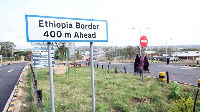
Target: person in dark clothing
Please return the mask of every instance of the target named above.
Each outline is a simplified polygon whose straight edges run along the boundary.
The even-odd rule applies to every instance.
[[[135,74],[137,72],[139,72],[140,59],[138,54],[137,53],[135,60],[134,66],[134,70]]]
[[[167,65],[169,65],[169,58],[167,56]]]
[[[90,57],[88,61],[88,66],[90,66]]]
[[[149,64],[148,59],[145,55],[144,60],[144,69],[146,72],[147,70],[149,74],[150,73],[149,70]]]

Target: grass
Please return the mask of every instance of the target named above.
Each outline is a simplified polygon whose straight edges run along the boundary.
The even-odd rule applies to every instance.
[[[109,111],[118,112],[152,112],[168,111],[172,106],[172,101],[168,98],[170,85],[165,82],[159,82],[154,79],[144,77],[144,82],[141,82],[141,77],[133,75],[120,73],[115,74],[114,71],[108,73],[107,70],[103,70],[99,68],[95,68],[94,72],[95,78],[95,99],[96,99],[95,103],[97,112],[105,112]],[[66,74],[58,75],[54,73],[54,89],[55,111],[60,112],[91,112],[92,108],[91,90],[91,86],[90,67],[81,67],[76,69],[76,82],[74,75],[74,69],[71,67],[70,76],[66,76]],[[49,82],[48,69],[38,69],[37,74],[38,89],[41,89],[42,91],[43,106],[47,112],[50,112],[50,97]],[[186,97],[191,96],[194,100],[195,91],[196,93],[196,88],[187,86],[179,85],[182,90],[181,96]],[[200,103],[195,107],[200,111]],[[38,111],[33,108],[31,111]]]
[[[23,104],[20,109],[20,112],[28,112],[33,111],[31,110],[37,111],[37,107],[38,109],[37,104],[38,103],[34,100],[34,96],[32,82],[30,72],[28,73],[30,74],[26,75],[28,81],[26,83],[27,86],[23,86],[21,87],[25,93],[27,93],[24,97],[25,101],[23,100],[22,99],[22,103],[26,105],[27,106],[23,106]],[[30,71],[30,69],[28,70]]]

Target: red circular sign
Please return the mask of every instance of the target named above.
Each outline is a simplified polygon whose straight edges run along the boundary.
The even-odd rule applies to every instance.
[[[148,43],[148,40],[146,36],[142,36],[140,39],[140,44],[142,47],[146,47]]]

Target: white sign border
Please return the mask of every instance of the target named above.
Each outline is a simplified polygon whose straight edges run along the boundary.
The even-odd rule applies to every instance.
[[[48,16],[34,15],[25,15],[26,29],[26,34],[27,42],[108,42],[108,24],[107,20],[103,20],[91,19],[75,18],[61,17]],[[28,17],[33,17],[48,18],[63,19],[79,20],[92,21],[97,21],[106,22],[106,33],[107,39],[105,40],[29,40],[28,27]]]

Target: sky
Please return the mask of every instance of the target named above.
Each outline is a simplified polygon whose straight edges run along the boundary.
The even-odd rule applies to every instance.
[[[172,45],[200,45],[200,6],[199,8],[200,0],[0,0],[0,42],[6,41],[10,41],[16,43],[16,48],[20,49],[27,48],[31,48],[31,44],[26,41],[25,14],[33,15],[52,16],[59,17],[80,18],[89,19],[108,20],[108,42],[95,42],[94,45],[97,46],[129,46],[127,45],[138,46],[140,43],[140,33],[148,38],[148,46],[161,46]],[[89,42],[76,42],[76,46],[89,46]]]

